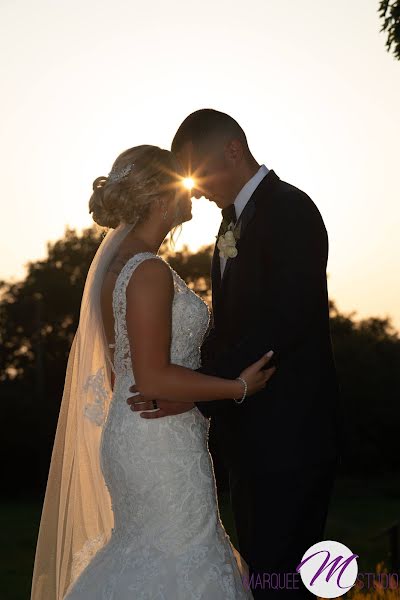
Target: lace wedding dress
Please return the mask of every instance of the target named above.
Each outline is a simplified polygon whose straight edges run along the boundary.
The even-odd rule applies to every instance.
[[[75,566],[80,574],[68,590],[64,600],[248,600],[253,598],[245,580],[245,567],[238,552],[233,547],[220,519],[212,461],[207,445],[209,422],[196,407],[182,414],[150,420],[140,418],[140,413],[131,411],[125,400],[133,394],[128,389],[134,382],[126,323],[126,287],[135,268],[145,259],[164,259],[145,251],[130,258],[117,277],[113,294],[113,307],[115,323],[115,351],[114,356],[115,380],[112,399],[101,441],[101,466],[111,499],[114,517],[114,526],[110,540],[98,550],[95,540],[75,558]],[[200,367],[200,347],[209,322],[209,308],[184,282],[170,266],[174,282],[172,318],[171,362],[192,369]]]

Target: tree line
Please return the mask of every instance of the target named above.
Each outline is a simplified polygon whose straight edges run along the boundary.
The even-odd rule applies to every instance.
[[[104,233],[95,226],[79,233],[67,227],[63,239],[47,244],[47,258],[28,263],[26,278],[16,283],[0,281],[0,396],[2,401],[1,438],[3,446],[3,493],[16,497],[42,495],[44,491],[62,394],[69,350],[78,324],[81,298],[89,266]],[[348,443],[344,449],[342,469],[349,474],[367,475],[375,470],[397,470],[400,464],[397,440],[400,420],[400,386],[398,374],[400,361],[400,339],[390,320],[373,317],[357,321],[354,314],[342,314],[332,300],[330,306],[332,337],[341,386]],[[209,303],[211,298],[209,276],[212,247],[207,246],[192,254],[187,248],[171,253],[165,243],[161,250],[172,266],[188,284]],[[223,468],[214,455],[214,440],[210,434],[210,445],[219,482],[224,487],[226,480]]]

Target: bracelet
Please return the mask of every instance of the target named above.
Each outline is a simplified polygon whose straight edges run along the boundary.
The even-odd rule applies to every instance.
[[[247,395],[247,383],[243,378],[239,377],[236,378],[236,379],[242,382],[244,386],[244,392],[242,397],[240,400],[234,399],[235,403],[240,404],[244,401]]]

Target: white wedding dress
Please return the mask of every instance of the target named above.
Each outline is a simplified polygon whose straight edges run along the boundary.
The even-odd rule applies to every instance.
[[[209,422],[196,407],[179,415],[147,420],[129,408],[126,399],[133,394],[128,389],[134,382],[126,323],[126,287],[135,267],[145,259],[164,259],[154,254],[144,251],[130,258],[117,277],[113,294],[113,307],[115,323],[115,343],[114,364],[116,375],[112,398],[101,442],[101,466],[111,499],[114,517],[114,526],[110,540],[97,551],[95,543],[76,558],[79,575],[69,589],[64,600],[248,600],[254,598],[245,582],[245,567],[238,552],[234,549],[220,519],[212,460],[207,446]],[[184,282],[170,266],[174,282],[172,318],[171,362],[192,369],[200,367],[200,347],[209,322],[209,308]]]

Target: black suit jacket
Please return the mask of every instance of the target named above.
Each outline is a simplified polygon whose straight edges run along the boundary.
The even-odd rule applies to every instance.
[[[241,232],[237,244],[238,256],[228,260],[221,281],[218,249],[213,253],[212,272],[213,324],[203,344],[201,372],[228,378],[236,378],[244,368],[272,349],[277,370],[264,389],[238,405],[232,399],[195,403],[204,416],[213,417],[211,425],[226,463],[233,466],[244,460],[257,461],[262,468],[272,470],[319,462],[339,456],[342,432],[339,390],[331,343],[326,272],[328,253],[328,237],[322,218],[315,204],[304,192],[283,181],[271,170],[259,184],[240,216]]]

